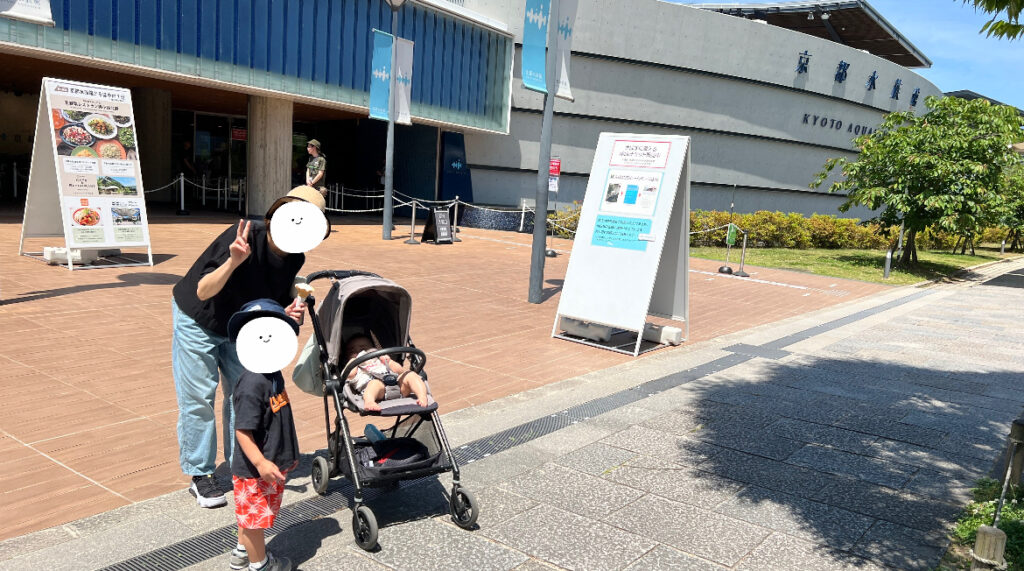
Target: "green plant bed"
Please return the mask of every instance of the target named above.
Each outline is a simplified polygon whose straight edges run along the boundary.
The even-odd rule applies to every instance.
[[[892,269],[889,280],[883,278],[886,251],[877,250],[828,249],[747,248],[745,265],[791,270],[841,278],[896,285],[906,285],[952,275],[962,269],[1011,256],[1000,256],[998,249],[976,248],[975,256],[954,254],[938,251],[918,251],[919,264],[910,270]],[[690,255],[699,258],[724,261],[726,253],[725,247],[690,247]],[[734,270],[738,269],[740,258],[740,248],[732,249],[729,264]]]
[[[971,560],[964,561],[964,555],[975,543],[978,528],[983,525],[992,525],[995,509],[1001,490],[1001,483],[991,479],[985,478],[978,481],[972,492],[975,499],[967,505],[959,517],[951,534],[953,545],[944,560],[945,565],[939,569],[960,568],[968,568]],[[1009,488],[1002,511],[998,527],[1008,536],[1004,556],[1007,562],[1009,571],[1024,571],[1024,491],[1019,486]]]

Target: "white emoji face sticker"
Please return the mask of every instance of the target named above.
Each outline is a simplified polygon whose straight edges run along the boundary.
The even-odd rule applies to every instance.
[[[270,234],[275,244],[282,250],[288,253],[303,253],[313,249],[324,240],[328,228],[326,216],[318,207],[311,203],[299,200],[295,200],[282,205],[273,213],[270,223]]]
[[[293,361],[298,349],[298,341],[294,330],[285,322],[279,318],[271,317],[259,317],[248,322],[239,330],[236,341],[236,350],[239,361],[248,370],[255,373],[272,373],[283,369]]]

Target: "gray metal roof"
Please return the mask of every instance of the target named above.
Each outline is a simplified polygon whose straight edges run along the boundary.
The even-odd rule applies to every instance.
[[[769,24],[801,32],[863,50],[908,68],[930,67],[932,62],[865,0],[836,0],[832,1],[802,1],[767,3],[740,3],[690,4],[694,7],[751,19],[764,20]]]

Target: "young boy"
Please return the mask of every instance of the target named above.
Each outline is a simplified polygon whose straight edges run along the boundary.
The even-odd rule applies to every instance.
[[[419,375],[386,356],[363,362],[350,373],[347,380],[354,392],[362,394],[364,402],[364,409],[370,411],[378,411],[382,409],[378,403],[386,396],[386,386],[383,380],[388,374],[397,375],[397,382],[403,397],[407,397],[411,394],[415,395],[419,406],[427,406],[427,391],[425,383]],[[350,362],[363,353],[377,350],[372,340],[365,335],[358,334],[351,337],[346,344],[346,353]]]
[[[280,370],[294,359],[297,347],[298,325],[278,302],[268,299],[260,299],[244,305],[240,311],[231,316],[228,326],[230,341],[237,344],[239,360],[246,369],[238,381],[234,391],[236,441],[232,464],[236,518],[239,526],[239,544],[230,556],[231,569],[258,571],[288,571],[292,568],[289,559],[275,557],[266,550],[264,530],[271,527],[280,508],[287,474],[298,464],[299,450],[291,408]]]

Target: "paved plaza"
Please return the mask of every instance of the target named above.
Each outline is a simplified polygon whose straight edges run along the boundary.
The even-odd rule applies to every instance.
[[[691,260],[691,337],[684,345],[636,358],[549,338],[570,242],[555,242],[565,254],[548,261],[545,303],[527,304],[529,235],[467,229],[455,246],[385,244],[373,223],[343,219],[329,241],[309,256],[304,270],[352,268],[374,270],[408,287],[414,298],[412,337],[428,354],[427,369],[467,485],[482,505],[478,529],[464,532],[447,515],[448,476],[405,483],[397,491],[369,496],[381,526],[379,551],[366,554],[352,543],[349,484],[334,479],[325,498],[312,492],[309,476],[310,455],[326,446],[320,399],[295,398],[304,463],[290,481],[284,508],[268,546],[306,569],[933,569],[948,545],[947,532],[975,479],[991,471],[1011,422],[1021,411],[1022,340],[1015,334],[1024,306],[1024,260],[986,265],[958,281],[904,289],[752,267],[750,281],[714,273],[720,262]],[[0,506],[9,520],[0,543],[0,569],[225,569],[233,537],[232,509],[197,509],[176,463],[174,390],[170,375],[170,287],[230,218],[210,215],[186,219],[155,215],[151,227],[157,266],[70,272],[15,255],[11,246],[0,253],[0,360],[22,403],[1,417],[4,490]],[[0,240],[16,245],[20,220],[0,216]]]

